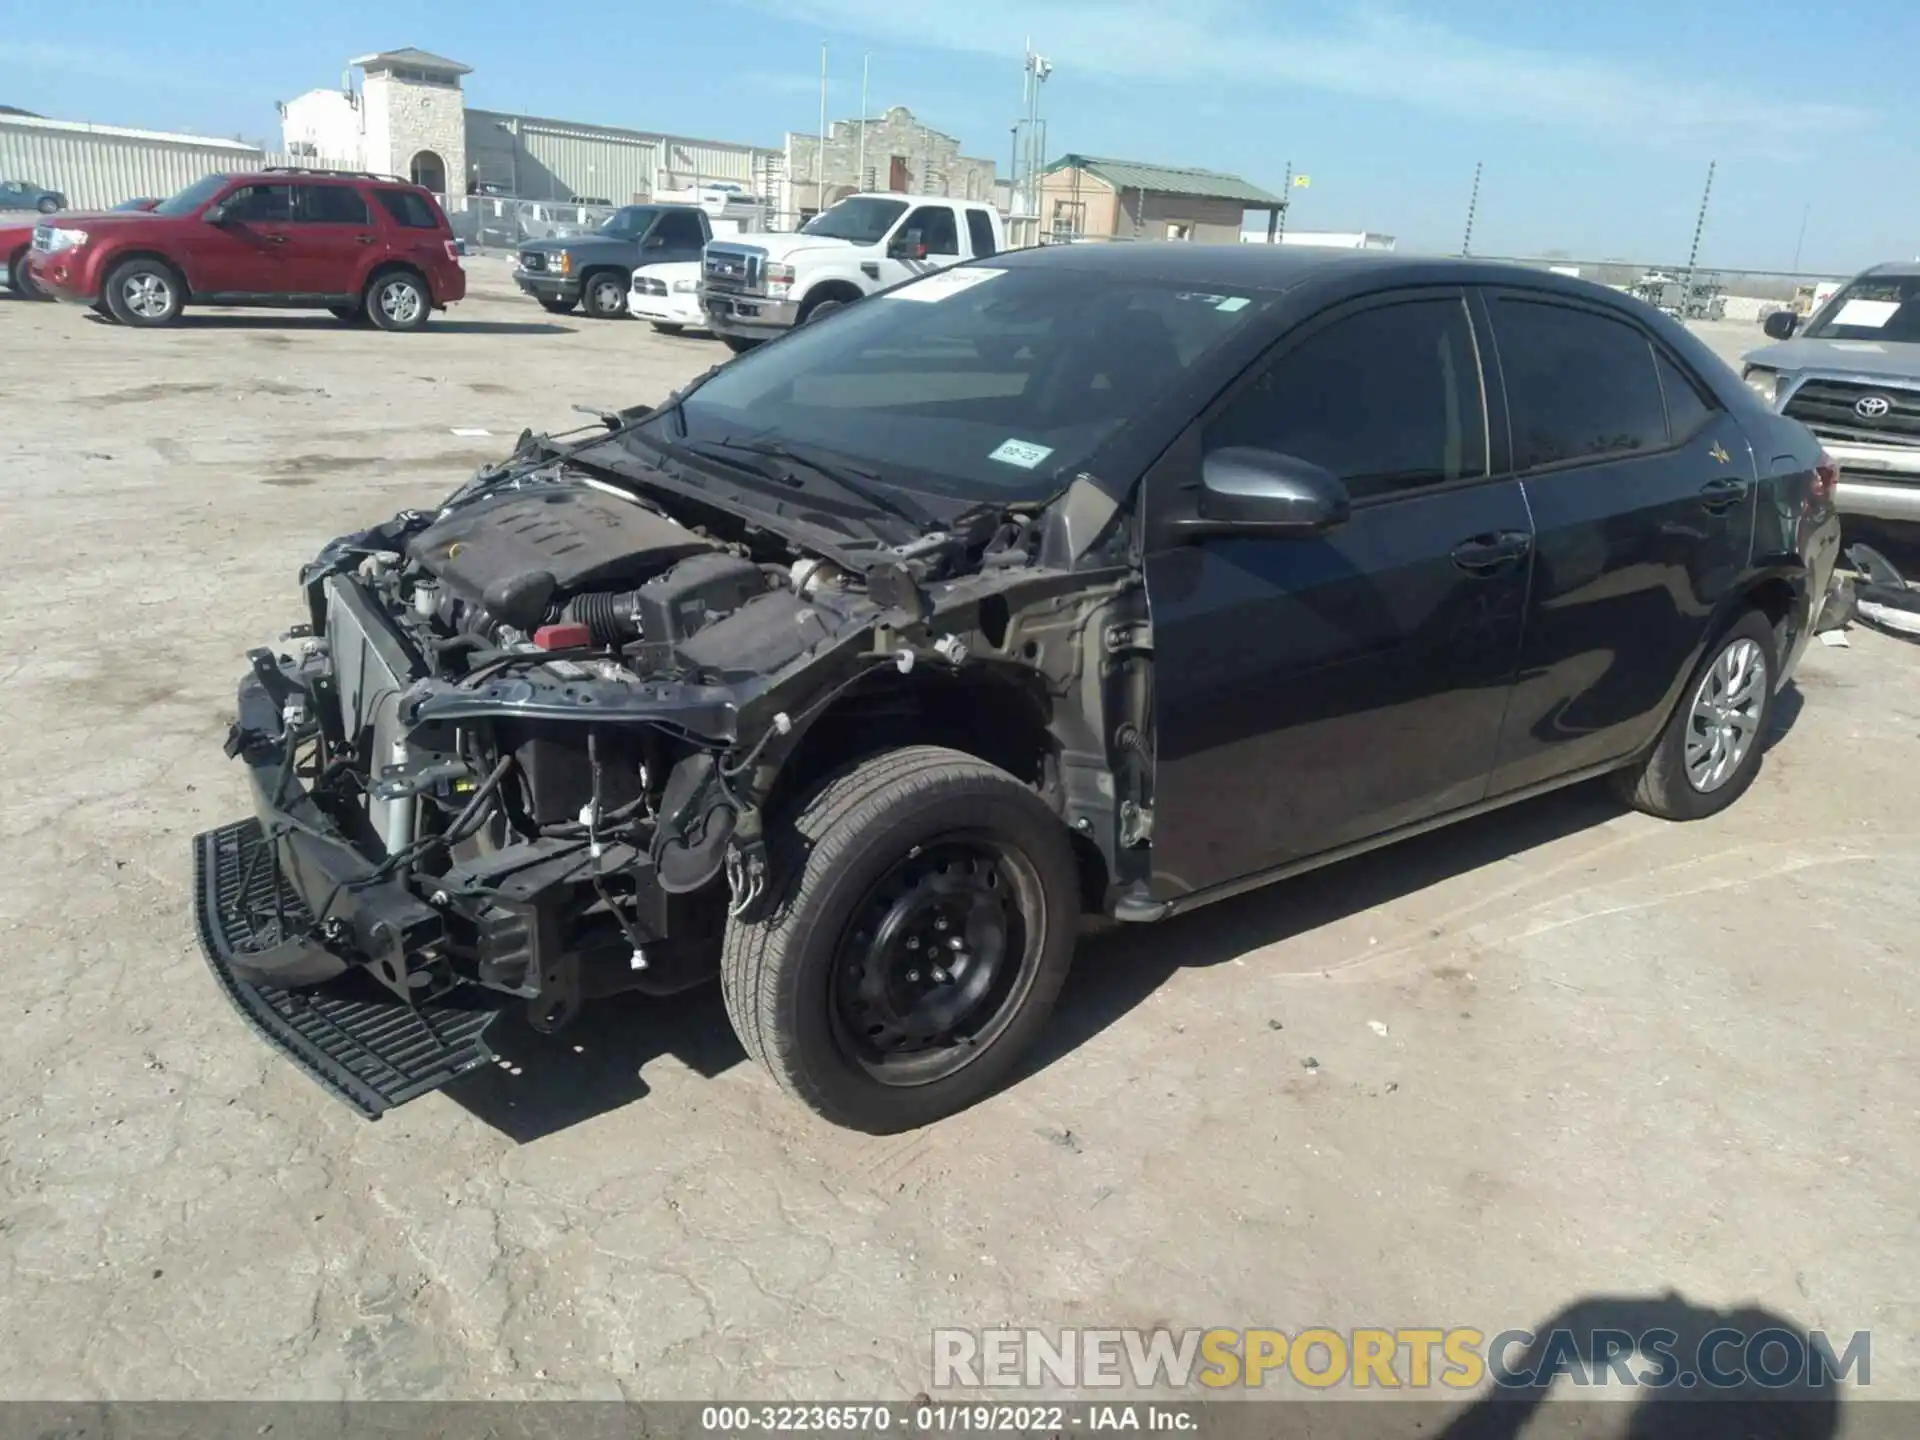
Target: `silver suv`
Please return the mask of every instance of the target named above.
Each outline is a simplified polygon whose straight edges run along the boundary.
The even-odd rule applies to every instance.
[[[1836,506],[1843,513],[1896,521],[1920,521],[1920,264],[1884,264],[1866,271],[1840,289],[1800,327],[1793,312],[1775,312],[1764,322],[1767,335],[1778,342],[1745,355],[1743,380],[1778,411],[1809,426],[1841,469]]]

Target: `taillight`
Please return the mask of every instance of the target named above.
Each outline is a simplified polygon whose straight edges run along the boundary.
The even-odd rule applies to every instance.
[[[443,241],[447,258],[452,261],[459,261],[460,253],[458,242],[451,239]]]
[[[1809,499],[1813,506],[1823,508],[1832,503],[1836,492],[1840,468],[1830,455],[1822,451],[1814,469],[1814,479],[1810,488]]]

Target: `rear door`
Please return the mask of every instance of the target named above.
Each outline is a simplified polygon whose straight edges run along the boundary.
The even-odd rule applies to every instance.
[[[1510,420],[1514,471],[1524,487],[1536,531],[1534,581],[1519,674],[1502,736],[1494,793],[1517,789],[1621,757],[1650,740],[1712,617],[1747,569],[1755,521],[1755,461],[1738,424],[1679,360],[1623,310],[1540,292],[1497,290],[1484,296]]]
[[[338,301],[356,296],[382,237],[363,194],[349,183],[301,183],[294,187],[293,222],[289,228],[285,271],[290,294]]]
[[[1156,659],[1155,893],[1160,899],[1266,871],[1479,801],[1485,793],[1520,641],[1531,534],[1520,486],[1490,453],[1490,425],[1474,331],[1463,291],[1437,287],[1349,304],[1314,319],[1271,351],[1155,469],[1148,499],[1155,518],[1196,487],[1203,455],[1226,446],[1253,446],[1305,458],[1338,474],[1352,495],[1352,518],[1322,537],[1214,536],[1194,543],[1156,542],[1145,563]]]

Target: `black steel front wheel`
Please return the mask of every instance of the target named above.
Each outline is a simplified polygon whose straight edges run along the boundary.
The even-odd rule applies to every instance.
[[[766,898],[746,918],[730,921],[721,971],[728,1012],[746,1050],[765,1064],[783,1089],[834,1123],[879,1134],[914,1128],[966,1107],[1003,1084],[1044,1024],[1070,963],[1079,911],[1077,872],[1065,826],[1031,790],[1005,771],[958,751],[922,745],[875,756],[827,780],[772,837]]]

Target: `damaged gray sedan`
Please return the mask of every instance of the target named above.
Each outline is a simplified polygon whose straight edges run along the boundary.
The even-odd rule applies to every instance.
[[[890,1132],[948,1115],[1003,1084],[1047,1019],[1085,914],[1146,922],[1555,785],[1613,770],[1642,809],[1692,819],[1729,805],[1754,777],[1767,710],[1804,646],[1835,543],[1829,467],[1804,428],[1771,415],[1683,330],[1644,308],[1562,277],[1459,262],[1293,255],[1263,247],[1138,246],[1024,251],[887,290],[707,374],[660,406],[610,413],[573,435],[531,436],[444,501],[330,543],[302,574],[306,621],[250,657],[227,747],[251,772],[254,816],[197,837],[197,910],[204,948],[225,993],[272,1044],[369,1117],[489,1062],[486,1029],[510,1005],[548,1032],[613,992],[674,993],[718,978],[738,1039],[788,1093],[839,1125]],[[1608,385],[1575,387],[1531,425],[1529,383],[1500,369],[1533,345],[1561,344],[1568,375],[1626,366]],[[1608,440],[1592,455],[1538,449],[1547,423]]]

